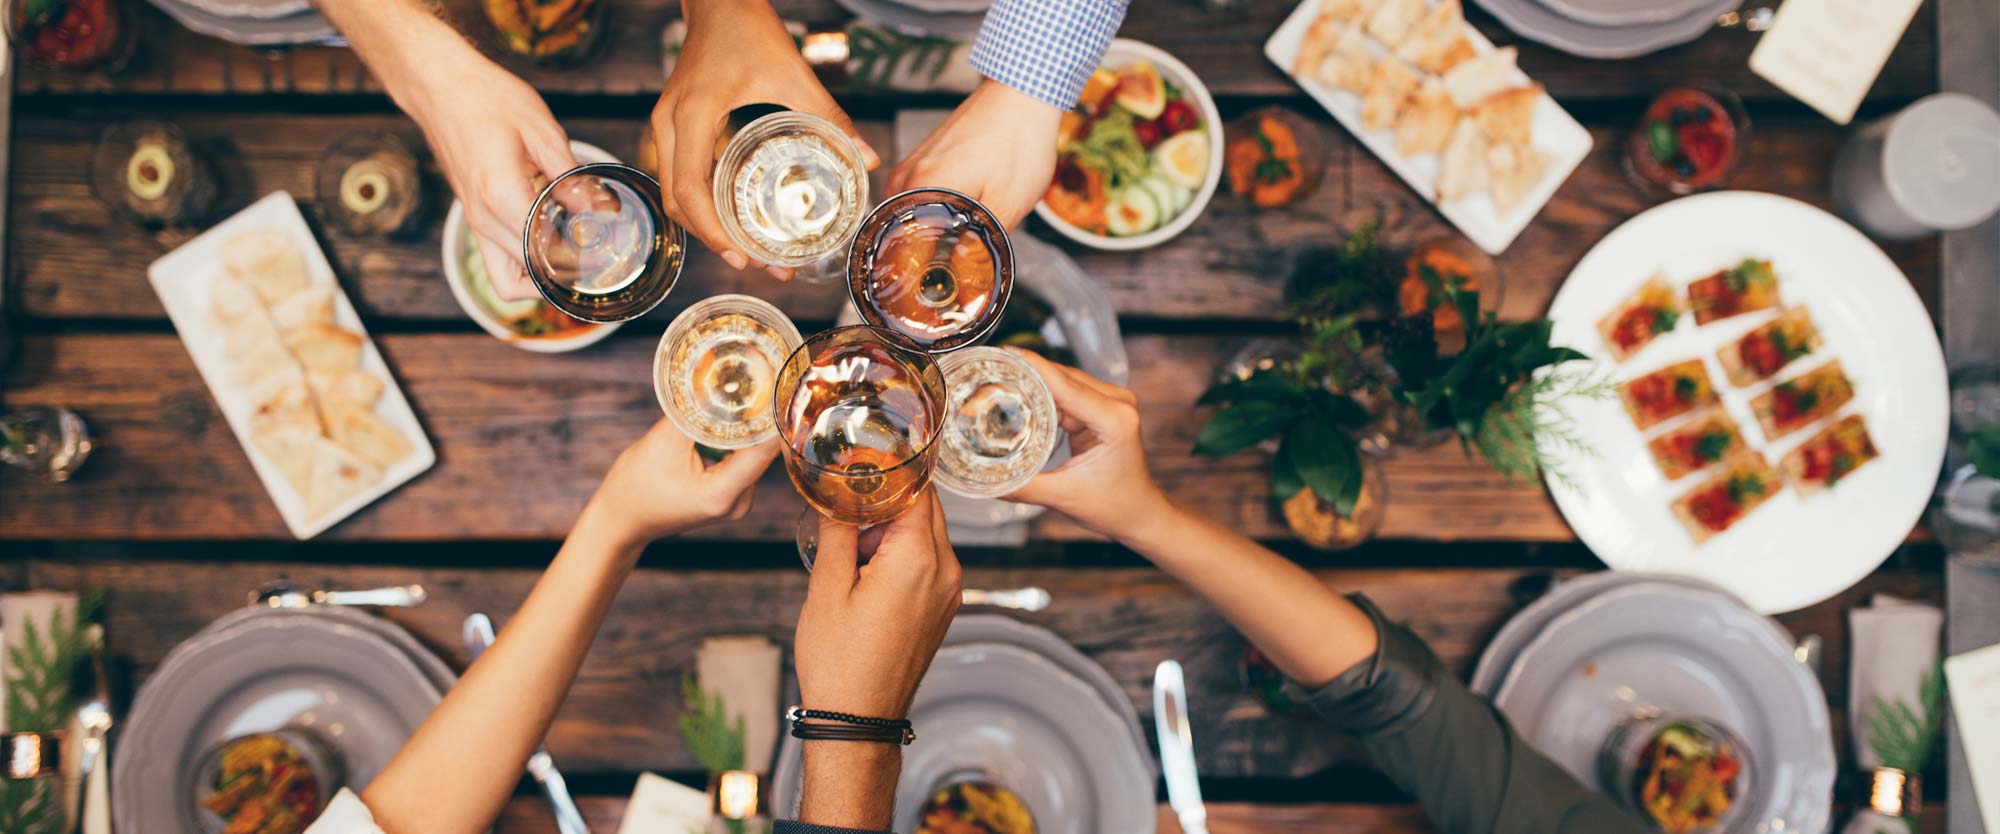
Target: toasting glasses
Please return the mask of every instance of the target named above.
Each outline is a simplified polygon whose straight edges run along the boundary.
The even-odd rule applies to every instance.
[[[685,252],[684,232],[663,213],[660,183],[638,169],[615,163],[589,163],[569,170],[544,187],[532,206],[524,231],[523,256],[532,283],[549,305],[579,320],[604,323],[627,321],[648,312],[668,295],[680,275]]]
[[[833,280],[845,276],[845,251],[860,224],[869,195],[868,178],[860,149],[846,133],[825,118],[794,111],[778,111],[751,121],[732,137],[717,162],[711,182],[714,202],[725,233],[749,258],[776,266],[794,267],[796,278],[816,282]]]

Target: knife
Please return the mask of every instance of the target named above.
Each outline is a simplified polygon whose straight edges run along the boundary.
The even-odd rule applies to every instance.
[[[1184,834],[1207,834],[1206,823],[1207,817],[1198,782],[1187,705],[1183,669],[1177,661],[1165,660],[1156,669],[1153,693],[1154,714],[1163,773],[1170,805],[1177,815]]]
[[[590,834],[590,830],[571,797],[564,779],[544,746],[539,745],[528,761],[526,769],[547,794],[558,830],[562,834]],[[467,618],[463,626],[463,638],[474,660],[495,640],[495,634],[490,618],[482,613],[474,613]]]

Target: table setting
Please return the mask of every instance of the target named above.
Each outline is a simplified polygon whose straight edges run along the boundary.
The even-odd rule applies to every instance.
[[[1053,177],[1026,221],[1010,229],[978,198],[937,186],[890,192],[887,175],[979,80],[967,61],[988,0],[859,0],[775,5],[803,56],[855,118],[854,131],[774,104],[731,113],[710,177],[723,235],[792,280],[732,269],[671,219],[649,112],[688,35],[675,10],[604,0],[448,0],[441,14],[551,102],[578,166],[536,181],[518,251],[533,297],[506,299],[435,151],[313,5],[261,0],[17,0],[8,4],[6,283],[0,299],[0,572],[2,820],[30,831],[299,834],[341,789],[364,790],[502,627],[618,449],[664,418],[711,460],[774,438],[783,450],[743,515],[645,553],[494,832],[759,831],[799,809],[803,744],[781,730],[797,694],[789,647],[824,520],[886,525],[934,486],[966,573],[962,605],[912,703],[892,830],[933,834],[1439,829],[1344,736],[1315,720],[1265,656],[1189,590],[1067,517],[1003,497],[1073,457],[1069,432],[1028,352],[1133,392],[1148,461],[1173,502],[1268,545],[1335,589],[1367,594],[1564,772],[1662,832],[1973,832],[2000,797],[1992,745],[1995,623],[1978,616],[1999,539],[2000,419],[1989,328],[1975,318],[2000,260],[2000,111],[1958,63],[2000,51],[1942,36],[1983,22],[1959,0],[1846,8],[1841,0],[1757,4],[1610,0],[1137,0],[1058,130]],[[1813,50],[1854,54],[1836,73]]]

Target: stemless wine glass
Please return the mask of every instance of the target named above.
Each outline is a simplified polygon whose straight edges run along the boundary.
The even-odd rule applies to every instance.
[[[867,326],[850,326],[826,331],[805,340],[778,372],[773,408],[789,476],[812,509],[801,515],[798,528],[800,554],[809,571],[815,557],[819,515],[843,523],[864,526],[886,523],[913,505],[929,481],[936,458],[936,440],[944,421],[945,382],[935,362],[916,344],[894,332]]]
[[[1013,250],[1003,225],[978,201],[949,189],[921,188],[894,195],[873,210],[863,222],[849,251],[847,275],[850,298],[866,324],[898,332],[931,353],[944,353],[978,342],[999,323],[1015,282]]]
[[[947,355],[938,361],[947,386],[946,412],[935,479],[940,488],[968,498],[996,498],[1018,490],[1043,469],[1052,454],[1060,432],[1056,407],[1047,385],[1033,367],[1008,351],[983,345]]]
[[[845,277],[845,250],[860,224],[870,191],[865,164],[859,147],[843,130],[822,117],[794,111],[777,111],[751,121],[731,138],[715,166],[711,187],[719,218],[728,238],[751,259],[775,266],[796,268],[795,277],[814,283]]]
[[[778,370],[804,340],[794,324],[776,307],[760,299],[735,293],[707,298],[679,314],[664,332],[655,355],[653,372],[656,394],[668,419],[695,442],[716,449],[738,449],[756,444],[776,434],[772,404]]]
[[[640,316],[659,304],[672,289],[680,274],[685,254],[684,232],[664,214],[659,182],[638,169],[618,163],[588,163],[569,170],[544,187],[533,204],[524,229],[523,258],[534,287],[551,306],[576,319],[600,323],[621,322]]]

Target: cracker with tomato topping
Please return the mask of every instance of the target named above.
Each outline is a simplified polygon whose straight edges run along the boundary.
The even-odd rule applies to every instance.
[[[1782,490],[1786,483],[1759,453],[1745,452],[1730,457],[1724,470],[1685,493],[1670,506],[1697,546],[1731,528]]]
[[[1688,287],[1688,307],[1694,314],[1697,325],[1702,325],[1750,312],[1778,307],[1780,303],[1777,277],[1770,261],[1747,258],[1733,266],[1691,283]]]
[[[1783,458],[1780,465],[1787,479],[1804,496],[1810,496],[1830,488],[1847,475],[1879,456],[1862,416],[1855,414],[1840,419],[1810,438]]]
[[[1672,330],[1685,312],[1677,293],[1662,277],[1656,275],[1645,282],[1627,299],[1598,322],[1597,329],[1613,359],[1622,362],[1643,348],[1657,337]]]
[[[1752,400],[1751,405],[1763,430],[1766,441],[1774,441],[1835,412],[1854,397],[1854,388],[1837,359],[1815,369],[1780,383]]]
[[[1667,480],[1675,480],[1707,468],[1731,455],[1745,451],[1747,446],[1735,422],[1721,408],[1714,408],[1648,442],[1648,449]]]
[[[1741,387],[1771,378],[1788,365],[1820,348],[1822,343],[1820,333],[1806,309],[1796,306],[1786,310],[1771,321],[1752,330],[1736,341],[1724,346],[1717,355],[1731,384]]]
[[[1704,365],[1699,359],[1690,359],[1665,367],[1618,385],[1620,398],[1634,422],[1642,432],[1669,420],[1718,402],[1717,394]]]

